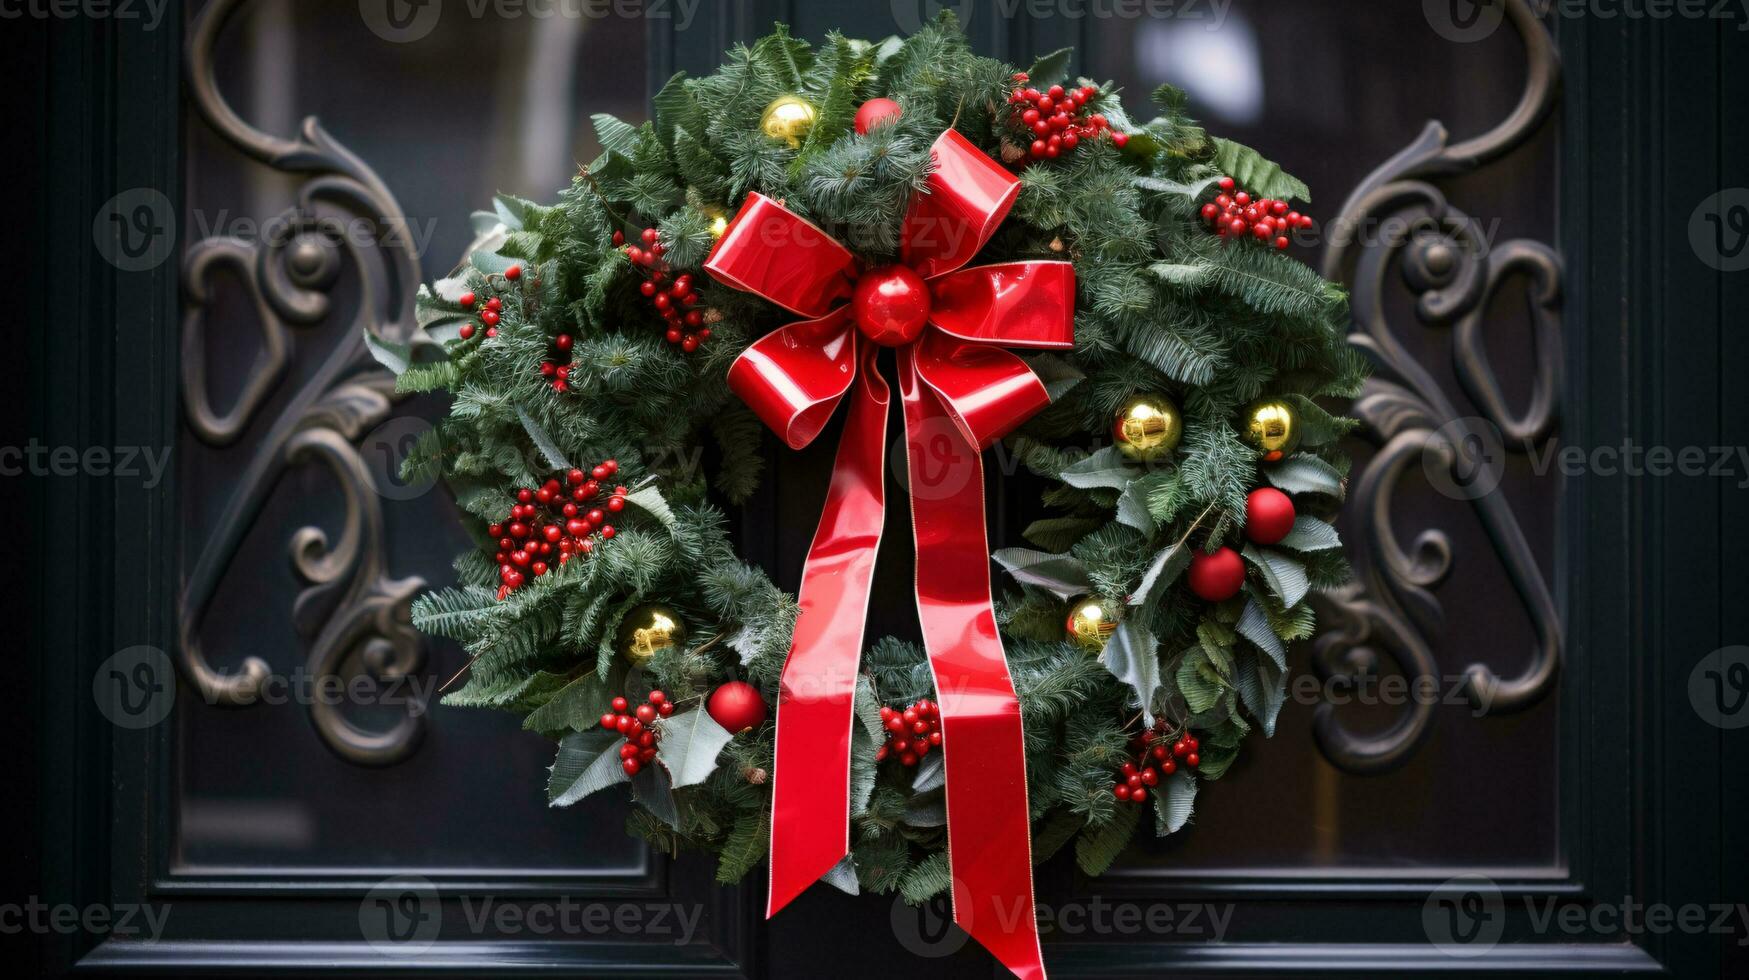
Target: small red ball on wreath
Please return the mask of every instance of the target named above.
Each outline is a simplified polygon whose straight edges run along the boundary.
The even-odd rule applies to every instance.
[[[858,109],[854,118],[854,129],[860,135],[866,135],[874,126],[895,123],[902,114],[902,108],[896,101],[886,98],[874,98],[865,102]]]
[[[1245,533],[1249,540],[1260,545],[1270,545],[1279,542],[1291,532],[1296,518],[1296,512],[1291,498],[1279,489],[1265,487],[1254,490],[1248,495],[1246,506]]]
[[[1190,588],[1199,597],[1208,601],[1223,601],[1237,595],[1243,585],[1244,579],[1243,561],[1234,549],[1223,546],[1212,552],[1199,552],[1193,555],[1187,575]]]
[[[709,697],[706,708],[708,715],[730,733],[740,733],[757,727],[763,723],[767,716],[767,708],[757,689],[743,681],[729,681],[718,687]]]

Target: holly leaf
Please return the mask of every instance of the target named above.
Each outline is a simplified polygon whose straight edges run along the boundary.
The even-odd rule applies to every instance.
[[[592,671],[584,674],[569,683],[548,701],[525,717],[523,726],[525,730],[546,733],[570,731],[585,732],[598,724],[600,716],[608,711],[612,696],[601,678]]]
[[[638,140],[638,129],[610,114],[598,113],[590,117],[599,142],[608,151],[629,156],[634,154]]]
[[[919,794],[945,786],[945,753],[938,750],[932,751],[919,762],[913,781],[913,792]]]
[[[1157,836],[1164,837],[1181,830],[1192,815],[1197,788],[1196,780],[1186,771],[1180,770],[1169,777],[1154,795]]]
[[[649,514],[671,531],[677,526],[677,519],[667,502],[655,486],[650,486],[627,494],[624,499],[629,504]]]
[[[944,792],[938,790],[927,793],[914,795],[907,801],[905,811],[905,823],[914,827],[946,827],[947,817]],[[931,753],[931,759],[940,753]]]
[[[1318,493],[1338,498],[1342,497],[1342,476],[1335,468],[1321,459],[1308,454],[1297,454],[1279,463],[1262,467],[1263,475],[1275,486],[1289,493]]]
[[[733,736],[701,708],[675,714],[660,722],[661,736],[658,742],[657,757],[671,774],[674,788],[702,783],[716,769],[718,755]]]
[[[668,777],[660,767],[649,766],[642,769],[631,779],[634,800],[640,803],[662,822],[677,832],[680,828],[679,813]]]
[[[1319,519],[1303,515],[1297,517],[1292,529],[1284,538],[1277,542],[1277,546],[1300,552],[1311,552],[1335,549],[1341,547],[1340,537],[1333,526]]]
[[[617,747],[622,738],[618,733],[599,730],[575,732],[561,739],[555,761],[549,770],[548,796],[550,805],[556,807],[569,806],[597,791],[628,780]]]
[[[1119,523],[1132,527],[1148,535],[1155,530],[1155,521],[1148,507],[1146,498],[1145,481],[1133,480],[1125,488],[1117,501],[1116,514]]]
[[[1059,477],[1071,486],[1082,489],[1105,487],[1122,490],[1141,474],[1138,470],[1129,464],[1116,446],[1106,446],[1060,472]]]
[[[571,466],[558,446],[538,423],[523,408],[517,407],[517,416],[531,440],[551,467],[555,469],[568,470]]]
[[[1100,660],[1108,671],[1131,688],[1137,696],[1146,724],[1153,724],[1152,705],[1155,694],[1161,686],[1159,659],[1156,650],[1157,642],[1151,632],[1138,624],[1134,618],[1127,618],[1121,621],[1102,649]]]
[[[1277,670],[1253,651],[1241,650],[1235,670],[1235,684],[1242,704],[1260,724],[1266,736],[1273,736],[1278,715],[1286,696],[1285,672]]]
[[[1161,590],[1170,585],[1189,565],[1191,558],[1191,549],[1182,542],[1165,548],[1158,552],[1150,564],[1135,592],[1127,601],[1134,606],[1147,606],[1153,603]]]
[[[1213,673],[1212,666],[1207,673],[1200,668],[1208,663],[1207,657],[1200,647],[1194,649],[1181,660],[1175,678],[1179,693],[1191,714],[1200,716],[1219,703],[1223,692],[1221,685],[1209,675]]]
[[[1254,597],[1248,597],[1245,607],[1235,627],[1238,633],[1249,640],[1270,657],[1282,670],[1286,670],[1286,651],[1281,641],[1272,628],[1265,611]]]
[[[1247,544],[1241,554],[1260,571],[1269,587],[1288,609],[1297,606],[1305,597],[1311,586],[1304,566],[1299,562],[1281,553]]]
[[[1098,876],[1108,869],[1132,838],[1139,820],[1141,807],[1131,806],[1117,806],[1114,811],[1112,819],[1100,827],[1084,832],[1077,841],[1076,848],[1077,863],[1086,875]]]
[[[1074,556],[1054,554],[1022,548],[999,549],[992,556],[1017,582],[1042,588],[1064,599],[1093,592],[1093,585],[1084,563]]]
[[[854,863],[848,853],[830,870],[823,875],[820,880],[849,895],[856,896],[861,894]]]
[[[1029,85],[1036,87],[1043,91],[1066,77],[1074,49],[1069,46],[1052,52],[1037,59],[1027,72]]]
[[[1231,176],[1243,187],[1256,196],[1310,202],[1310,189],[1301,181],[1286,173],[1277,165],[1249,147],[1227,139],[1215,138],[1213,142],[1215,147],[1214,165],[1221,173]]]

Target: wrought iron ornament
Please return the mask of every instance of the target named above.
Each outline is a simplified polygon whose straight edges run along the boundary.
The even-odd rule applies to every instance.
[[[1561,259],[1544,243],[1519,239],[1491,246],[1473,218],[1451,205],[1433,180],[1478,171],[1531,139],[1553,110],[1561,64],[1552,38],[1525,0],[1510,0],[1505,12],[1525,44],[1528,72],[1520,101],[1506,119],[1482,136],[1451,145],[1444,125],[1432,120],[1414,142],[1368,176],[1349,197],[1332,229],[1377,228],[1387,218],[1410,231],[1389,241],[1360,241],[1356,235],[1332,238],[1324,258],[1323,274],[1350,287],[1354,325],[1351,341],[1373,359],[1378,369],[1354,406],[1365,437],[1380,447],[1354,479],[1353,494],[1361,523],[1351,539],[1356,578],[1348,587],[1322,597],[1322,634],[1315,644],[1314,670],[1326,681],[1372,671],[1381,648],[1393,658],[1411,685],[1440,681],[1430,639],[1440,631],[1442,607],[1433,592],[1453,571],[1452,548],[1445,532],[1429,527],[1406,549],[1392,528],[1394,493],[1408,470],[1421,467],[1447,493],[1472,505],[1531,623],[1536,639],[1529,666],[1517,677],[1503,678],[1484,662],[1465,668],[1463,693],[1478,710],[1511,711],[1531,706],[1553,688],[1562,655],[1563,631],[1553,597],[1506,496],[1473,468],[1473,445],[1495,452],[1527,453],[1555,437],[1561,388]],[[1380,772],[1399,766],[1414,753],[1430,731],[1435,699],[1412,698],[1388,730],[1363,736],[1344,727],[1333,704],[1315,709],[1314,731],[1322,752],[1336,765],[1351,772]],[[1483,341],[1483,316],[1501,284],[1514,275],[1528,276],[1534,355],[1533,387],[1527,408],[1516,416],[1507,404]],[[1481,417],[1460,413],[1430,373],[1403,347],[1385,309],[1384,292],[1391,261],[1397,258],[1422,328],[1450,328],[1455,376]]]

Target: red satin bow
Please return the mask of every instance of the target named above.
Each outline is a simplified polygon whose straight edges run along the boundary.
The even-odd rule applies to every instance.
[[[1019,181],[951,129],[935,141],[928,189],[913,200],[902,229],[901,264],[863,272],[850,250],[776,201],[751,193],[704,266],[714,277],[805,317],[757,340],[733,364],[727,377],[733,390],[793,449],[809,445],[848,394],[850,411],[799,594],[800,611],[778,701],[768,917],[831,869],[849,852],[849,760],[855,684],[873,569],[883,524],[885,425],[890,393],[874,362],[881,345],[896,348],[907,439],[919,613],[941,713],[955,921],[1019,977],[1043,977],[1032,897],[1029,822],[1021,721],[991,605],[980,452],[1050,402],[1044,386],[1020,358],[993,345],[1064,349],[1072,346],[1074,273],[1067,262],[1035,261],[962,268],[990,238],[1018,195]]]

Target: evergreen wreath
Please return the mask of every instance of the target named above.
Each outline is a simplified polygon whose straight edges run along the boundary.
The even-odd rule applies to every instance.
[[[447,481],[479,545],[455,563],[458,585],[421,596],[412,611],[418,629],[460,641],[471,656],[469,678],[444,703],[511,710],[559,745],[546,792],[557,806],[625,781],[634,789],[627,829],[667,852],[691,846],[716,852],[720,882],[738,881],[767,852],[774,725],[768,718],[796,619],[796,601],[736,554],[722,509],[759,491],[764,427],[727,387],[727,368],[743,348],[794,315],[709,279],[700,269],[726,218],[752,190],[781,201],[871,260],[894,255],[906,204],[926,181],[933,139],[950,127],[1019,176],[1021,194],[980,260],[1071,259],[1077,280],[1074,350],[1028,357],[1055,400],[1006,440],[1010,453],[1053,483],[1043,500],[1058,513],[1025,530],[1033,548],[995,554],[1013,581],[996,605],[1024,723],[1035,862],[1070,843],[1084,872],[1101,874],[1131,840],[1150,803],[1157,835],[1184,827],[1200,782],[1221,778],[1254,728],[1270,735],[1285,694],[1285,646],[1315,630],[1307,592],[1340,584],[1348,573],[1331,523],[1349,463],[1336,444],[1352,425],[1314,400],[1355,396],[1368,366],[1347,343],[1344,293],[1282,250],[1308,220],[1287,208],[1308,189],[1251,149],[1204,133],[1174,88],[1156,90],[1157,119],[1132,123],[1110,84],[1061,89],[1069,51],[1048,55],[1025,72],[973,53],[950,15],[908,37],[872,43],[831,34],[817,50],[779,28],[704,78],[673,77],[655,98],[655,120],[637,127],[603,114],[592,118],[604,150],[549,207],[501,195],[462,269],[420,292],[417,336],[403,344],[368,338],[404,392],[450,391],[451,411],[410,453],[405,477]],[[852,857],[826,880],[920,902],[949,887],[941,758],[928,665],[919,645],[884,637],[863,653],[852,748]],[[874,99],[874,126],[857,116]]]

